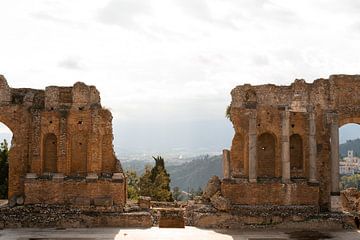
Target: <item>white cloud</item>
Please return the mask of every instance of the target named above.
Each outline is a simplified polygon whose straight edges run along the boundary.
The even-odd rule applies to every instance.
[[[69,57],[62,60],[58,63],[58,65],[59,67],[72,70],[79,70],[83,68],[80,63],[79,59],[73,57]]]

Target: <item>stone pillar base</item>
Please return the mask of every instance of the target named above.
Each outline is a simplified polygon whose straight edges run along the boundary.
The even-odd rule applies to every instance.
[[[330,196],[331,204],[331,212],[341,212],[342,210],[342,208],[340,196]]]

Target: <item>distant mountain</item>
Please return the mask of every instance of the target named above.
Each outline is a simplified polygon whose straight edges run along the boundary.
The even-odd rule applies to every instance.
[[[341,157],[345,157],[347,155],[347,151],[349,150],[353,150],[354,152],[354,156],[360,156],[360,139],[358,138],[353,140],[348,140],[344,143],[339,145],[339,153]]]
[[[216,175],[222,177],[222,155],[214,156],[210,156],[206,155],[193,158],[191,161],[180,164],[171,164],[167,163],[165,158],[165,166],[167,171],[170,175],[171,181],[171,188],[178,186],[182,190],[188,191],[192,189],[196,190],[200,187],[203,188],[209,180],[211,176]],[[138,175],[143,174],[145,165],[154,165],[154,161],[128,161],[122,163],[124,170],[132,170],[136,171]]]
[[[187,191],[192,189],[196,190],[200,187],[203,188],[207,183],[211,176],[216,175],[222,178],[222,155],[216,156],[206,156],[198,157],[191,161],[182,164],[177,166],[171,166],[167,167],[168,173],[170,174],[171,180],[170,184],[172,188],[176,186],[183,190]]]

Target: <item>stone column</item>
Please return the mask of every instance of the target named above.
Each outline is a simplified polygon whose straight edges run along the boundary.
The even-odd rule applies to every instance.
[[[223,152],[223,178],[225,179],[229,179],[231,175],[230,164],[230,151],[226,149],[224,149]]]
[[[339,178],[339,128],[337,114],[333,112],[332,117],[330,129],[331,133],[331,211],[340,211],[341,209],[340,199]]]
[[[290,181],[290,151],[289,134],[290,130],[289,129],[290,114],[288,109],[286,106],[284,112],[282,112],[282,123],[281,128],[282,132],[281,139],[281,147],[282,173],[282,182],[285,183],[289,183]]]
[[[309,182],[313,183],[317,183],[316,172],[317,172],[316,163],[317,159],[316,157],[317,153],[316,136],[316,127],[315,114],[311,109],[309,113]]]
[[[249,137],[249,181],[252,182],[256,182],[257,180],[257,155],[257,140],[256,121],[256,112],[254,111],[250,113],[249,118],[249,129],[248,133]]]

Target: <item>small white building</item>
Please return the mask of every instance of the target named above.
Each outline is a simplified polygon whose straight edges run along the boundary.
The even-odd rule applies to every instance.
[[[360,172],[360,158],[353,155],[353,150],[349,150],[347,154],[347,157],[344,157],[343,160],[341,160],[339,164],[339,168],[340,174],[345,175],[351,175],[355,173]]]

